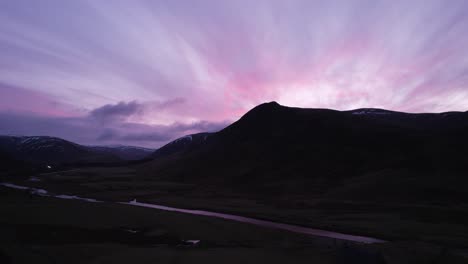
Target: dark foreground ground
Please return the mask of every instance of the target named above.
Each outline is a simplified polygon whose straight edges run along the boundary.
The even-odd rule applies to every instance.
[[[405,205],[348,202],[302,200],[298,197],[292,197],[288,200],[263,200],[258,197],[245,197],[220,191],[200,192],[198,187],[171,182],[145,182],[133,179],[134,175],[131,169],[125,168],[109,169],[90,168],[48,174],[39,176],[40,181],[20,180],[16,179],[18,184],[40,187],[56,193],[73,194],[108,201],[127,201],[134,198],[138,200],[187,208],[200,208],[305,225],[360,235],[366,235],[390,240],[383,244],[365,245],[302,235],[219,219],[135,207],[107,202],[95,203],[35,196],[31,196],[27,192],[0,187],[0,263],[263,263],[468,263],[466,250],[468,246],[467,209],[461,205],[451,207],[436,205]],[[194,246],[186,240],[201,240]]]
[[[160,211],[108,203],[91,203],[42,197],[31,197],[25,192],[7,189],[2,187],[0,191],[0,206],[2,213],[0,220],[0,264],[13,263],[241,263],[336,263],[337,259],[348,254],[358,254],[361,259],[377,258],[379,249],[350,244],[346,246],[330,240],[314,238],[222,220]],[[197,245],[191,245],[183,240],[201,240]]]

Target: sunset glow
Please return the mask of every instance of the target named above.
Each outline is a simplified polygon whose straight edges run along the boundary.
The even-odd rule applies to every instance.
[[[411,112],[467,111],[468,106],[468,1],[297,1],[216,1],[52,1],[21,1],[0,2],[0,130],[1,134],[54,135],[86,144],[103,143],[107,144],[124,143],[157,147],[183,134],[217,130],[234,121],[252,107],[266,101],[276,101],[283,105],[313,108],[329,108],[343,110],[366,107],[374,107]]]

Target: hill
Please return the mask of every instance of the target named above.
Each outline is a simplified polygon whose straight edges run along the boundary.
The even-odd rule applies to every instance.
[[[339,111],[324,109],[306,109],[287,107],[272,102],[257,106],[236,122],[219,132],[210,134],[203,143],[163,156],[141,166],[140,175],[158,180],[173,180],[190,183],[196,183],[202,186],[269,197],[303,195],[308,197],[387,200],[396,199],[410,201],[451,201],[468,200],[465,196],[468,168],[468,112],[453,112],[433,114],[413,114],[377,109],[360,109],[349,111]]]
[[[126,146],[86,146],[74,143],[60,138],[45,136],[0,136],[0,152],[4,160],[13,160],[21,163],[35,165],[55,165],[67,163],[85,164],[88,163],[114,163],[129,160],[138,160],[144,158],[155,150],[143,148]]]

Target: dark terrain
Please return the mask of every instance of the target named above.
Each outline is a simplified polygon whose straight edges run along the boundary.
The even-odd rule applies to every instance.
[[[264,196],[285,197],[293,195],[303,195],[310,197],[388,201],[462,203],[467,202],[466,189],[468,170],[468,112],[433,114],[409,114],[376,109],[364,109],[344,112],[322,109],[303,109],[280,106],[276,103],[267,103],[254,108],[238,121],[219,132],[210,135],[204,142],[146,164],[140,168],[141,175],[154,179],[167,179],[204,185],[214,185],[218,188],[223,187],[245,193],[260,193]]]
[[[8,162],[13,161],[39,166],[58,165],[77,163],[85,164],[94,163],[116,163],[125,161],[138,160],[148,157],[154,150],[146,148],[127,146],[90,146],[80,145],[60,138],[45,136],[0,136],[0,155],[3,157],[1,165],[5,164],[3,167],[10,169],[16,169],[8,166]]]
[[[367,235],[390,241],[379,245],[347,244],[220,220],[106,203],[87,204],[77,201],[63,201],[45,197],[28,198],[25,193],[0,187],[2,208],[6,212],[1,220],[4,229],[16,232],[6,236],[0,249],[8,256],[21,252],[24,244],[60,261],[79,251],[92,248],[89,259],[76,258],[77,264],[95,261],[114,263],[109,256],[119,251],[123,257],[119,259],[123,264],[135,254],[142,256],[135,262],[153,261],[160,257],[168,261],[184,263],[192,258],[199,263],[239,262],[318,263],[467,263],[468,227],[468,113],[412,114],[376,109],[361,109],[350,111],[290,108],[273,102],[257,106],[236,122],[219,132],[190,135],[174,141],[154,152],[150,160],[116,166],[96,167],[83,164],[41,174],[27,173],[16,174],[4,173],[4,181],[47,189],[56,193],[72,194],[107,201],[128,201],[134,199],[150,203],[231,213],[358,235]],[[169,225],[171,230],[164,237],[128,237],[120,232],[118,226],[149,230],[158,229],[157,225]],[[198,246],[180,249],[180,241],[185,239],[200,239],[207,242]],[[7,153],[4,167],[25,161]],[[58,246],[68,248],[62,259],[53,255]],[[275,243],[265,232],[282,234]],[[41,237],[55,233],[59,237],[55,240]],[[267,251],[268,259],[259,258]],[[195,232],[188,238],[184,232]],[[156,249],[153,244],[165,244]],[[211,229],[212,223],[220,228]]]

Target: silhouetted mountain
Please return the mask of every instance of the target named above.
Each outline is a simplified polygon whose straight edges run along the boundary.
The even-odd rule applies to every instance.
[[[436,114],[414,114],[375,109],[360,109],[349,111],[339,111],[324,109],[306,109],[285,107],[273,102],[259,105],[244,115],[241,119],[219,132],[210,134],[203,143],[190,148],[190,151],[166,151],[165,159],[156,159],[142,167],[142,174],[156,177],[198,183],[203,186],[209,185],[265,195],[305,195],[309,196],[377,199],[414,199],[455,200],[466,196],[468,178],[468,112],[452,112]],[[166,150],[178,143],[181,139],[165,146]]]
[[[0,136],[0,151],[3,155],[8,157],[13,160],[36,164],[50,164],[73,163],[91,163],[116,162],[123,160],[116,154],[122,151],[119,149],[113,151],[106,149],[105,150],[81,145],[55,137],[41,136],[28,137],[26,136]]]
[[[140,147],[130,146],[86,146],[93,151],[95,151],[101,153],[106,153],[114,155],[118,157],[123,160],[129,160],[127,161],[135,160],[139,160],[147,158],[149,158],[151,154],[156,150],[153,149]]]
[[[177,139],[171,142],[156,150],[150,157],[153,158],[159,158],[172,155],[185,153],[198,148],[205,143],[207,139],[212,133],[199,133],[185,136]]]

